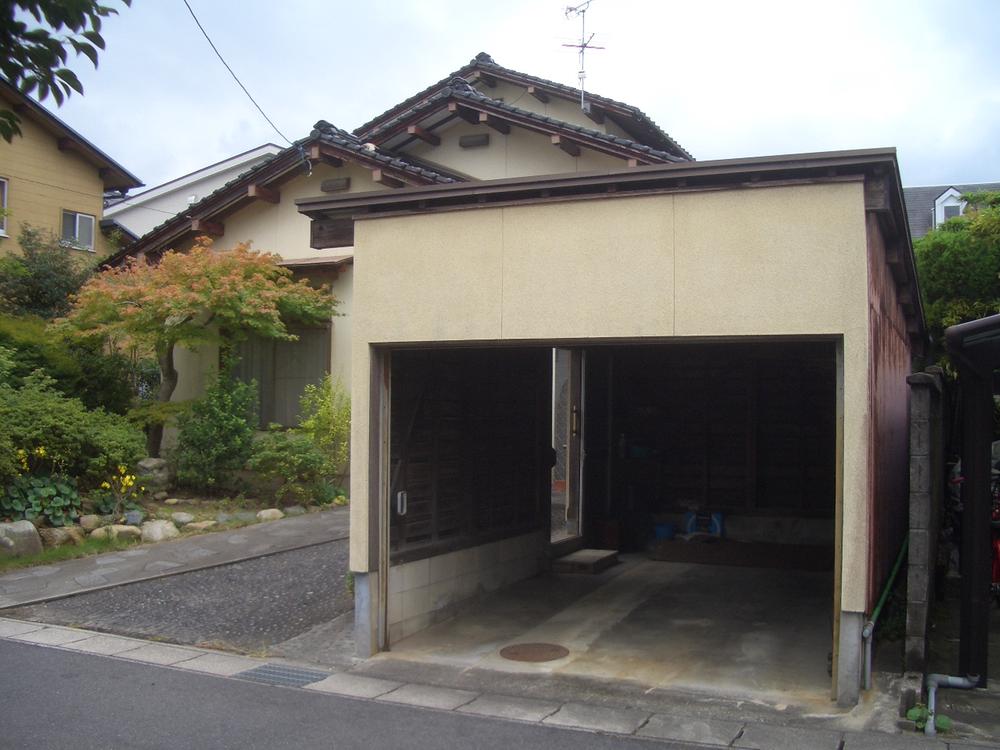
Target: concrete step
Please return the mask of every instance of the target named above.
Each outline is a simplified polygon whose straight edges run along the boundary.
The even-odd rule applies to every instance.
[[[618,563],[617,550],[582,549],[556,559],[553,563],[553,571],[559,573],[596,574],[601,572]]]

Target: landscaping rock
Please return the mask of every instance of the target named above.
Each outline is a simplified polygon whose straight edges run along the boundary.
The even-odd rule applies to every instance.
[[[216,520],[207,520],[205,521],[187,523],[184,528],[187,529],[192,529],[202,531],[206,530],[218,524]]]
[[[223,512],[219,512],[216,516],[215,520],[220,524],[229,522],[235,517],[231,514]]]
[[[167,461],[161,458],[154,458],[148,457],[138,462],[136,471],[138,483],[149,492],[165,491],[169,485],[169,469]]]
[[[130,510],[125,513],[125,523],[132,526],[139,526],[142,522],[144,518],[144,513],[140,510]]]
[[[153,501],[165,501],[168,497],[168,493],[165,491],[157,491],[152,496]]]
[[[233,517],[233,519],[239,521],[247,523],[252,523],[258,521],[257,515],[250,511],[238,511]]]
[[[85,541],[85,531],[79,527],[73,526],[49,528],[38,529],[38,532],[44,546],[49,547],[56,547],[69,544],[79,545]]]
[[[264,522],[278,520],[284,517],[285,514],[281,511],[275,508],[260,510],[256,515],[256,520]]]
[[[142,533],[139,528],[129,525],[116,524],[98,528],[90,532],[90,538],[95,539],[137,539],[141,537]]]
[[[177,498],[168,498],[163,501],[165,505],[172,506],[178,505],[181,501]]]
[[[38,554],[42,552],[42,543],[38,531],[30,521],[23,520],[10,523],[0,523],[0,556],[9,557],[17,557],[27,555]]]
[[[79,517],[79,524],[83,531],[88,532],[92,531],[98,528],[102,525],[102,520],[100,516],[92,514],[88,514]]]
[[[306,514],[306,509],[304,507],[297,505],[292,505],[284,508],[284,513],[288,516],[297,516]]]
[[[176,512],[171,514],[171,519],[176,525],[181,526],[189,524],[195,520],[195,518],[192,514],[184,512]]]
[[[180,533],[172,521],[166,520],[157,520],[153,521],[148,521],[142,524],[141,537],[144,542],[157,542],[178,537]]]

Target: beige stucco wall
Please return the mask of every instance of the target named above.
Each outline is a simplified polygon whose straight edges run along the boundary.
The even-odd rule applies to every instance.
[[[843,610],[864,611],[867,530],[866,507],[868,388],[867,267],[863,187],[860,181],[785,187],[769,187],[474,210],[358,221],[356,226],[355,293],[353,404],[356,415],[368,414],[371,345],[380,343],[696,337],[801,336],[841,336],[844,355],[844,499]],[[351,569],[368,570],[368,419],[357,418],[353,429]]]
[[[625,160],[583,148],[579,157],[571,156],[552,144],[549,136],[513,127],[508,135],[504,135],[483,125],[472,125],[460,120],[450,126],[435,130],[441,141],[439,147],[420,142],[412,143],[403,151],[419,159],[479,179],[489,179],[621,168],[626,166]],[[488,133],[491,141],[487,147],[463,148],[459,146],[459,136]]]
[[[60,151],[55,137],[40,127],[29,117],[22,117],[20,124],[22,135],[9,143],[0,138],[0,178],[8,179],[7,224],[7,238],[0,237],[0,254],[20,248],[16,239],[22,224],[29,224],[37,228],[51,231],[58,237],[61,233],[63,209],[95,216],[95,253],[80,250],[80,257],[89,260],[106,257],[111,250],[98,225],[102,217],[104,185],[97,167],[72,150]]]
[[[480,84],[477,89],[485,95],[521,109],[540,114],[583,127],[628,138],[632,138],[608,118],[604,118],[604,122],[598,123],[588,117],[582,110],[578,99],[570,100],[550,95],[548,102],[542,102],[527,93],[526,87],[498,81],[494,89]]]

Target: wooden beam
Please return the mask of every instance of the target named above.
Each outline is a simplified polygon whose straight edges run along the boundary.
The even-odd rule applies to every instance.
[[[866,211],[889,212],[891,209],[891,205],[888,180],[883,177],[874,177],[865,180],[864,190],[865,204]]]
[[[587,117],[597,124],[603,124],[605,120],[605,112],[591,102],[586,102],[583,110]]]
[[[478,122],[485,125],[498,132],[505,135],[509,134],[510,130],[510,125],[492,115],[486,113],[480,112],[478,116]]]
[[[220,237],[224,235],[224,224],[205,219],[192,219],[191,224],[191,231],[198,234],[208,235],[214,237]]]
[[[256,184],[249,184],[247,190],[247,194],[249,198],[262,200],[269,203],[276,204],[280,203],[280,192],[262,185]]]
[[[354,244],[354,221],[349,217],[340,217],[329,219],[316,219],[311,222],[310,233],[310,247],[316,249],[351,246]]]
[[[80,144],[74,139],[67,137],[62,137],[57,140],[57,146],[59,151],[80,151]]]
[[[552,145],[556,146],[569,155],[575,157],[580,156],[581,151],[578,144],[560,135],[553,135],[550,137]]]
[[[550,99],[549,95],[544,91],[535,86],[532,85],[527,87],[527,93],[542,103],[548,103]]]
[[[343,167],[343,160],[337,156],[329,147],[323,144],[315,144],[309,147],[308,157],[311,162],[322,162],[334,167]]]
[[[340,178],[334,178],[323,180],[320,185],[320,190],[325,193],[329,193],[342,192],[348,190],[351,182],[349,177],[342,177]]]
[[[371,173],[373,181],[382,185],[393,188],[400,188],[404,187],[404,182],[401,180],[385,173],[380,169],[373,169]]]
[[[461,118],[471,124],[479,124],[479,113],[467,107],[461,105],[457,102],[448,102],[448,112]]]
[[[415,137],[433,146],[439,146],[441,142],[440,137],[432,133],[417,125],[411,125],[407,127],[408,135]]]
[[[472,76],[474,81],[480,81],[490,88],[495,88],[497,85],[497,81],[495,77],[479,70],[473,72]]]
[[[488,146],[490,142],[490,133],[479,133],[475,134],[464,135],[459,137],[459,146],[464,149],[482,147]]]

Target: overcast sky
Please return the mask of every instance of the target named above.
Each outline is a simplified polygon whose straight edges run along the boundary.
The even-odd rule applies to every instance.
[[[904,185],[1000,181],[1000,0],[967,0],[961,4],[913,0],[657,0],[592,0],[586,28],[605,49],[587,54],[587,89],[638,106],[700,160],[894,145],[898,149]],[[566,20],[564,1],[514,0],[473,3],[463,0],[278,0],[188,0],[224,56],[280,130],[293,140],[306,135],[319,118],[349,130],[465,64],[479,51],[488,51],[500,65],[576,86],[576,52],[561,46],[579,37],[579,19]],[[181,0],[138,0],[104,25],[107,47],[95,72],[84,58],[73,63],[85,87],[85,96],[73,96],[56,114],[151,186],[266,142],[284,143],[247,100],[200,35]]]

